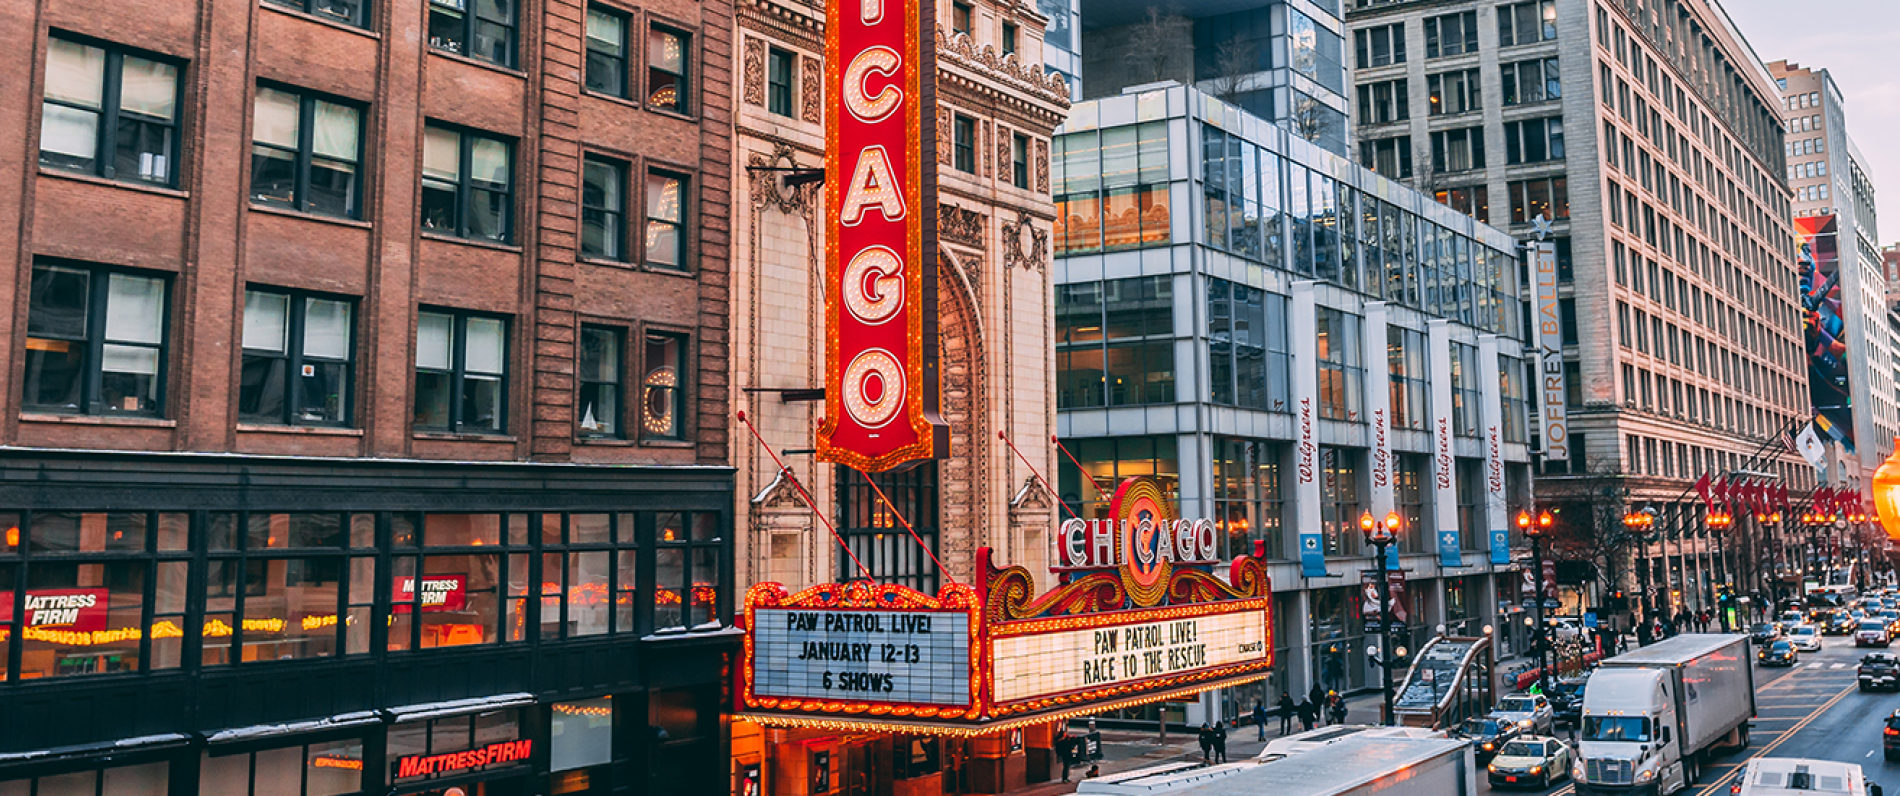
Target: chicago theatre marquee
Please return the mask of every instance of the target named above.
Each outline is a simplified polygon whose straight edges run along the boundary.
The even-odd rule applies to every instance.
[[[746,595],[742,623],[747,635],[733,699],[736,724],[761,726],[774,737],[760,758],[735,761],[736,777],[776,796],[827,794],[841,779],[864,784],[866,793],[940,793],[954,777],[958,792],[997,792],[1048,778],[1054,741],[1067,719],[1262,679],[1272,665],[1271,589],[1262,563],[1246,555],[1221,565],[1213,522],[1176,518],[1153,481],[1137,477],[1121,484],[1106,519],[1064,521],[1049,551],[1058,583],[1040,595],[1028,569],[994,565],[988,547],[980,551],[973,581],[947,583],[934,594],[862,580],[792,590],[773,582],[755,584]]]

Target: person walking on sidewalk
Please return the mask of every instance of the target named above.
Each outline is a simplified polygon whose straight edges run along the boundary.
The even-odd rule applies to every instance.
[[[1314,730],[1320,708],[1311,698],[1306,698],[1298,705],[1297,711],[1305,732]]]
[[[1257,740],[1262,741],[1266,740],[1266,728],[1268,716],[1265,708],[1263,702],[1257,699],[1252,714],[1253,723],[1257,724],[1258,736]]]
[[[1213,728],[1212,739],[1214,754],[1214,763],[1227,763],[1226,749],[1227,733],[1225,722],[1217,722]]]
[[[1291,732],[1292,724],[1296,714],[1296,706],[1288,693],[1284,691],[1276,705],[1280,713],[1281,722],[1280,727],[1280,735],[1285,736]]]
[[[1213,736],[1212,731],[1207,723],[1203,722],[1198,731],[1198,742],[1203,758],[1203,763],[1212,763]]]
[[[1347,708],[1344,698],[1335,691],[1329,693],[1328,704],[1329,724],[1344,724],[1347,714]]]

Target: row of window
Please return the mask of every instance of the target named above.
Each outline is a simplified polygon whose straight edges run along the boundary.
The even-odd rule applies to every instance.
[[[163,416],[169,340],[170,279],[161,275],[61,262],[35,264],[31,280],[23,403],[27,410],[58,413],[155,417]],[[355,298],[252,285],[245,291],[238,401],[239,422],[284,425],[348,426],[354,423],[357,335]],[[630,346],[628,327],[583,324],[578,348],[577,435],[584,438],[682,439],[684,434],[686,335],[647,329]],[[509,318],[426,306],[417,313],[413,428],[418,431],[499,434],[507,432]],[[631,407],[622,396],[637,389],[640,399]],[[625,379],[627,373],[641,374],[634,384]],[[637,419],[637,433],[627,429]]]
[[[174,185],[180,148],[178,121],[181,64],[110,45],[56,35],[49,40],[39,159],[43,166],[115,179]],[[278,84],[259,83],[254,100],[250,198],[257,205],[352,219],[362,217],[366,105]],[[514,241],[515,142],[483,132],[432,122],[425,127],[422,151],[420,224],[432,233],[505,243]],[[653,169],[638,175],[629,163],[590,155],[583,186],[583,201],[590,225],[582,243],[584,255],[678,270],[686,267],[687,179],[682,174]],[[684,87],[685,35],[653,27],[648,48],[678,73],[670,91]],[[643,197],[644,244],[638,257],[623,237],[630,190]],[[595,18],[626,20],[590,10],[590,48],[595,43]],[[589,81],[597,77],[596,53],[590,49]],[[438,1],[431,14],[446,12]]]
[[[368,654],[377,646],[392,651],[682,630],[717,623],[724,584],[721,519],[717,513],[531,514],[44,512],[0,514],[7,531],[0,553],[0,682],[6,681],[14,645],[18,648],[17,680]],[[188,638],[200,643],[195,663],[184,659]]]

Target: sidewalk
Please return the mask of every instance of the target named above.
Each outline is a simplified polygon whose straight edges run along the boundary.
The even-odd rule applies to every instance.
[[[1201,758],[1196,732],[1169,730],[1166,745],[1160,743],[1157,731],[1101,730],[1103,757],[1099,764],[1103,776],[1176,761],[1199,762]],[[1227,758],[1231,762],[1250,758],[1258,754],[1267,743],[1257,739],[1258,731],[1254,724],[1228,728]],[[1381,706],[1381,695],[1377,691],[1347,697],[1347,724],[1369,724],[1378,722]],[[1073,793],[1088,766],[1071,769],[1071,783],[1054,782],[1038,784],[1007,792],[1007,796],[1056,796]],[[1279,717],[1269,716],[1267,741],[1279,738]],[[1297,718],[1293,724],[1293,732],[1301,732]]]

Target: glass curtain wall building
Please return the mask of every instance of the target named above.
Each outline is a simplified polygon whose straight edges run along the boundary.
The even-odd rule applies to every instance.
[[[1276,590],[1276,670],[1267,682],[1208,697],[1169,716],[1171,722],[1234,717],[1285,692],[1376,688],[1378,669],[1368,662],[1358,583],[1372,563],[1357,524],[1363,511],[1404,518],[1397,558],[1410,577],[1402,599],[1413,648],[1437,626],[1474,634],[1495,622],[1510,555],[1492,539],[1528,493],[1527,331],[1512,238],[1196,89],[1177,86],[1080,103],[1054,141],[1058,433],[1083,466],[1064,463],[1057,485],[1063,499],[1084,516],[1100,516],[1117,481],[1137,474],[1155,477],[1178,498],[1184,516],[1213,518],[1222,531],[1225,556],[1264,551]],[[1149,706],[1118,718],[1153,721],[1162,710]],[[1507,650],[1522,641],[1505,632]]]

